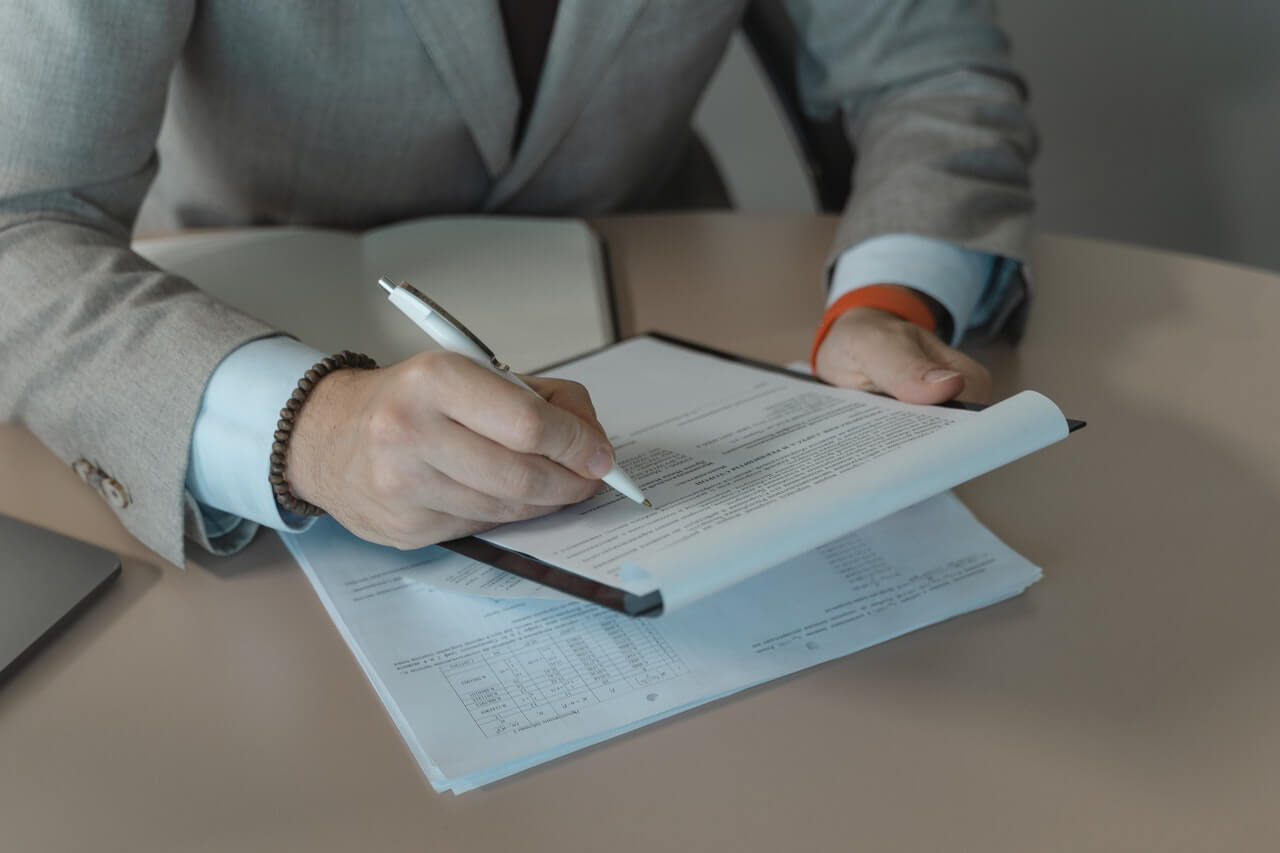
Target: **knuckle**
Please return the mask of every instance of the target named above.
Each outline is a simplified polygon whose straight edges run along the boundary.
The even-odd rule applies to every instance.
[[[373,512],[366,511],[357,513],[353,516],[339,519],[342,524],[362,538],[378,544],[402,550],[414,550],[464,534],[453,531],[470,523],[443,512],[424,507],[412,507],[404,509],[390,510],[383,508]]]
[[[546,515],[559,509],[559,506],[547,506],[532,504],[517,504],[510,507],[510,516],[504,520],[509,521],[521,521]]]
[[[401,363],[401,372],[403,381],[413,386],[431,385],[437,380],[441,370],[441,352],[424,352],[413,356]]]
[[[556,457],[563,461],[570,458],[580,459],[590,443],[591,432],[583,420],[576,416],[572,416],[565,419],[565,430],[558,435],[553,450]]]
[[[408,479],[402,466],[382,462],[373,466],[370,475],[369,489],[383,501],[390,499],[394,500],[405,494],[408,489]]]
[[[563,380],[564,392],[569,396],[583,401],[587,401],[591,398],[585,385],[576,381],[568,380]]]
[[[541,495],[545,485],[546,478],[544,472],[534,465],[526,464],[509,465],[504,471],[505,477],[502,485],[504,496],[523,502],[528,502]]]
[[[399,405],[393,404],[381,404],[370,409],[365,418],[365,429],[368,440],[375,446],[396,445],[402,443],[410,429],[409,418]]]
[[[470,359],[458,353],[447,351],[429,353],[429,362],[435,376],[450,380],[464,380],[468,375],[483,369]]]
[[[494,519],[502,523],[523,520],[538,514],[537,508],[523,502],[500,502],[494,512]]]
[[[393,517],[389,523],[390,533],[401,549],[410,550],[432,545],[450,538],[454,529],[466,523],[443,512],[420,508],[420,509],[399,514]]]
[[[547,423],[534,397],[522,398],[515,401],[510,423],[512,449],[529,454],[539,449],[547,436]]]
[[[453,388],[465,381],[464,371],[471,363],[464,357],[455,353],[443,351],[421,352],[402,363],[402,379],[416,393],[430,392],[440,388]]]

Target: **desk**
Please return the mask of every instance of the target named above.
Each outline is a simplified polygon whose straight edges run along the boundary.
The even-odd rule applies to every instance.
[[[1045,237],[1036,243],[1037,306],[1023,347],[984,352],[1002,395],[1026,386],[1041,389],[1091,426],[1070,440],[965,486],[963,499],[1005,540],[1045,569],[1045,578],[1026,595],[677,717],[462,797],[433,794],[302,574],[273,535],[229,559],[200,557],[186,573],[165,567],[122,530],[104,504],[22,429],[0,426],[0,510],[105,544],[125,555],[123,582],[0,692],[0,844],[8,850],[166,851],[420,849],[437,851],[892,850],[1275,850],[1280,827],[1280,382],[1280,277],[1203,260],[1082,240]],[[620,313],[626,330],[657,328],[756,356],[784,361],[804,352],[820,298],[815,284],[835,224],[831,219],[695,215],[601,220],[616,271]]]

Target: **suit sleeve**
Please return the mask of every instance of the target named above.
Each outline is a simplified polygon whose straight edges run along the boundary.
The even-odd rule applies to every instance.
[[[157,170],[155,143],[164,110],[168,79],[191,24],[194,2],[99,3],[88,0],[45,0],[39,3],[0,3],[0,307],[0,418],[24,424],[83,477],[96,485],[132,533],[167,560],[182,564],[184,520],[195,539],[210,546],[194,501],[183,488],[192,425],[208,375],[226,354],[242,343],[271,332],[270,328],[211,299],[185,281],[155,268],[128,249],[139,205]]]
[[[861,0],[787,0],[786,5],[799,38],[799,85],[807,112],[820,117],[840,110],[855,156],[853,188],[834,246],[833,260],[850,247],[883,235],[914,234],[1017,261],[1025,258],[1032,202],[1028,170],[1038,142],[1025,108],[1025,87],[1010,65],[1008,40],[995,24],[993,4],[982,0]]]

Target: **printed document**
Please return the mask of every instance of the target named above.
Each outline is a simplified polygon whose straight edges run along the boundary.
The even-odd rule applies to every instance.
[[[1049,399],[1029,390],[979,412],[906,404],[877,395],[831,387],[649,337],[639,336],[542,374],[576,380],[589,387],[599,416],[617,450],[617,460],[656,507],[647,510],[604,486],[592,499],[544,517],[504,526],[480,535],[485,541],[639,596],[660,591],[666,614],[1063,438],[1069,430],[1065,417]]]
[[[305,534],[283,536],[435,790],[461,793],[684,710],[1015,595],[1040,578],[1040,570],[999,541],[950,494],[943,494],[828,542],[660,619],[631,618],[563,595],[436,547],[405,553],[360,541],[326,517]],[[755,440],[711,435],[718,442]],[[707,518],[698,527],[714,527],[715,518]]]

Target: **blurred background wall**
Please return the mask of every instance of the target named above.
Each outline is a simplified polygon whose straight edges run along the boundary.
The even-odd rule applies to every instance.
[[[1280,270],[1280,0],[1003,0],[1000,19],[1013,40],[1015,60],[1032,88],[1032,110],[1042,134],[1042,151],[1035,168],[1039,228],[1184,251]],[[726,174],[738,207],[755,212],[811,212],[815,205],[798,158],[749,49],[736,40],[699,108],[696,122]]]

